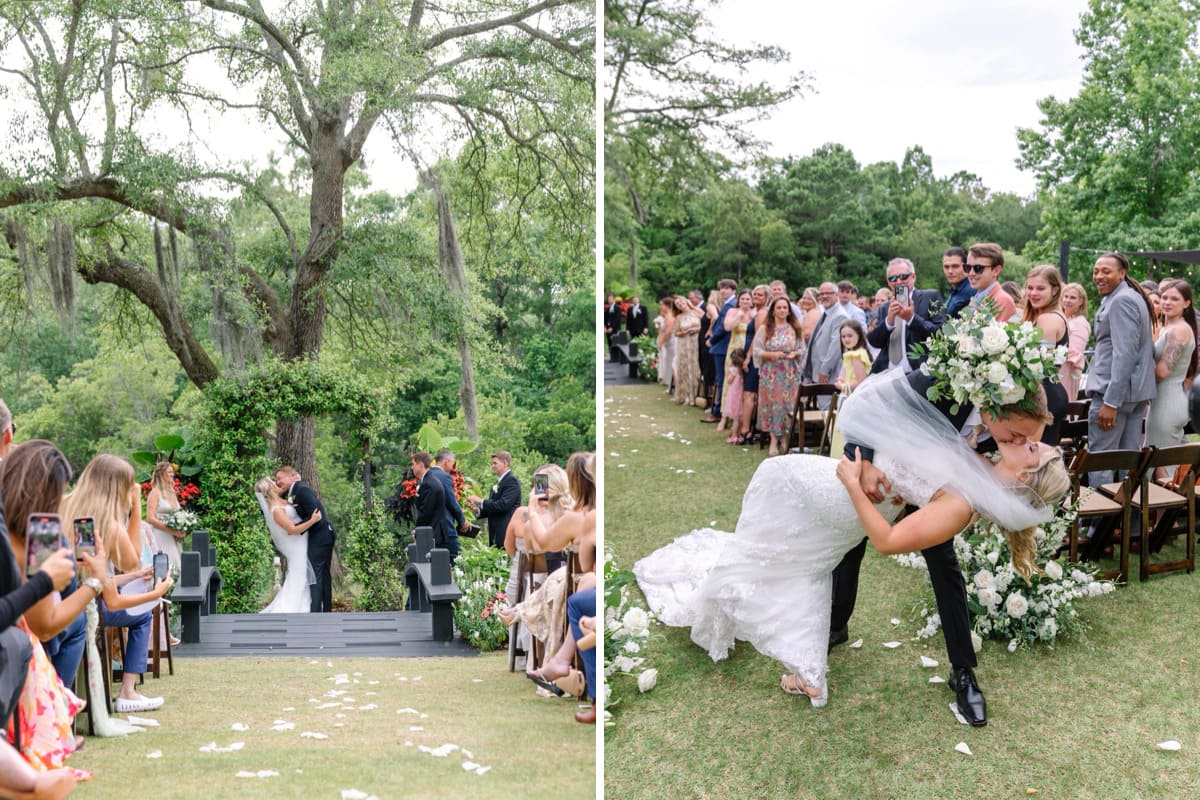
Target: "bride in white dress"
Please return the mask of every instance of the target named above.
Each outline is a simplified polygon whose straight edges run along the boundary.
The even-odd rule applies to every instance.
[[[1047,503],[1057,502],[1070,485],[1058,451],[1036,443],[1000,446],[1000,461],[994,466],[970,450],[945,419],[930,410],[905,382],[884,374],[865,381],[843,406],[842,424],[849,429],[847,439],[875,448],[874,462],[891,481],[891,495],[874,507],[859,485],[861,462],[805,454],[773,457],[760,464],[744,495],[742,510],[734,534],[708,529],[692,531],[634,564],[634,572],[652,610],[668,625],[691,627],[691,638],[715,660],[725,659],[738,638],[785,665],[791,673],[782,679],[784,692],[808,695],[816,707],[827,703],[826,670],[833,568],[866,534],[882,553],[911,552],[950,539],[980,513],[1031,543],[1033,526],[1052,515]],[[905,502],[920,508],[892,526]],[[1026,549],[1026,569],[1034,567]]]
[[[285,501],[281,491],[271,479],[263,478],[255,484],[255,491],[275,547],[287,559],[287,570],[281,589],[273,600],[259,613],[308,613],[311,608],[310,584],[315,583],[315,577],[307,558],[307,530],[322,519],[319,509],[308,520],[301,522],[295,507]]]

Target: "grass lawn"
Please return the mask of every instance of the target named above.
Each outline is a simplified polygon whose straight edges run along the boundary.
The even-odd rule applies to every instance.
[[[741,643],[729,660],[714,664],[680,629],[660,629],[643,653],[660,672],[653,691],[623,700],[605,737],[605,797],[610,798],[992,798],[1035,796],[1057,798],[1180,798],[1200,796],[1200,576],[1177,573],[1138,583],[1133,555],[1134,582],[1111,595],[1077,602],[1088,631],[1080,638],[1009,654],[1003,642],[985,641],[977,674],[988,701],[989,726],[973,730],[956,722],[947,707],[954,697],[945,684],[929,684],[931,675],[949,675],[943,640],[912,641],[918,627],[913,609],[923,594],[924,576],[868,549],[849,636],[865,640],[861,649],[838,647],[830,657],[830,705],[820,710],[777,689],[782,666]],[[675,405],[658,385],[607,387],[605,407],[605,542],[623,567],[690,530],[707,525],[733,531],[745,486],[766,451],[726,445],[695,409]],[[1179,752],[1157,752],[1155,744],[1173,738],[1183,745]],[[940,661],[937,670],[922,669],[921,654]],[[974,755],[956,753],[957,743],[966,742]],[[880,646],[891,639],[904,643],[893,651]]]
[[[88,738],[83,750],[70,758],[70,764],[96,773],[72,795],[81,798],[342,798],[343,790],[353,789],[380,798],[552,798],[592,796],[595,784],[596,728],[574,722],[575,702],[537,697],[529,680],[507,671],[507,656],[499,653],[473,658],[415,659],[358,658],[346,659],[268,658],[176,659],[176,675],[146,682],[144,693],[167,697],[166,706],[152,715],[162,726],[124,738]],[[420,750],[450,743],[462,747],[441,758]],[[201,752],[212,741],[222,748],[241,741],[245,747],[234,752]],[[290,731],[271,730],[277,719],[296,724]],[[483,775],[463,768],[467,760],[489,769]],[[238,777],[239,772],[277,771],[266,777]],[[304,731],[325,734],[325,739],[302,737]],[[248,730],[233,731],[235,722],[248,726]]]

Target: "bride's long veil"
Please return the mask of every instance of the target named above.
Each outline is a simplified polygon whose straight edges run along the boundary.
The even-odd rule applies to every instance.
[[[870,376],[845,401],[839,414],[838,425],[847,441],[868,447],[900,464],[935,487],[944,487],[964,497],[978,513],[1007,530],[1019,530],[1048,521],[1054,511],[1043,504],[1032,505],[1028,494],[1020,495],[1000,481],[993,470],[971,449],[946,417],[941,414],[928,399],[918,394],[899,370]]]
[[[285,542],[287,535],[279,526],[275,521],[265,497],[260,493],[256,491],[255,494],[269,531],[273,533],[277,532]],[[309,586],[314,585],[318,582],[312,566],[305,557],[304,561],[306,568],[306,581]]]

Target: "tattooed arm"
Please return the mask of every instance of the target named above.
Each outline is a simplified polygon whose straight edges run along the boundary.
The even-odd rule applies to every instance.
[[[1186,326],[1172,326],[1168,331],[1163,353],[1157,362],[1155,368],[1155,376],[1157,383],[1165,380],[1170,374],[1184,353],[1188,337],[1191,335]]]

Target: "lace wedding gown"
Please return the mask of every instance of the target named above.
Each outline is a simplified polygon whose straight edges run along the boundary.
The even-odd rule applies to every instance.
[[[287,561],[287,570],[280,590],[274,599],[259,613],[309,613],[311,609],[310,583],[316,582],[311,580],[312,570],[307,558],[307,532],[296,535],[288,535],[274,520],[270,509],[262,495],[257,495],[274,545]],[[294,506],[285,504],[285,513],[293,524],[299,524],[301,520]]]
[[[777,660],[821,692],[811,703],[823,707],[827,698],[825,675],[829,633],[833,567],[865,535],[849,497],[835,473],[837,460],[816,455],[785,455],[763,461],[746,490],[735,533],[705,529],[690,532],[636,563],[633,570],[651,608],[666,625],[691,628],[691,638],[716,661],[726,658],[738,639],[751,643],[758,651]],[[891,480],[893,495],[878,507],[891,522],[905,502],[924,506],[935,488],[883,455],[875,462]]]

